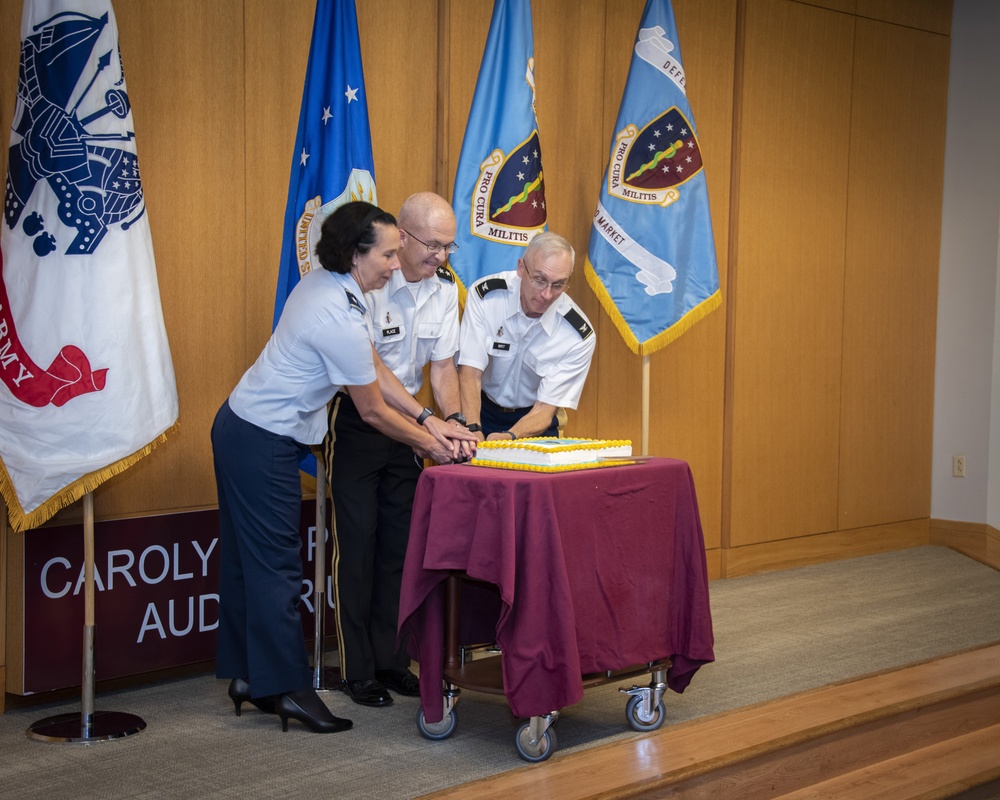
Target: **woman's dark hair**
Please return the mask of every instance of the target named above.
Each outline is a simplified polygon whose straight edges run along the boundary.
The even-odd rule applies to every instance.
[[[354,252],[365,254],[373,247],[378,238],[378,232],[375,228],[375,224],[398,226],[395,217],[391,214],[370,203],[359,201],[344,204],[333,211],[324,221],[321,228],[321,236],[315,248],[315,253],[321,265],[328,271],[344,274],[350,273]]]

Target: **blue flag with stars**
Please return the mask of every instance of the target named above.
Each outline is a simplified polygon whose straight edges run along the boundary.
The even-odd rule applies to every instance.
[[[301,277],[316,266],[314,252],[323,221],[339,205],[354,200],[376,203],[373,155],[361,57],[355,0],[317,0],[315,15],[291,171],[272,328],[276,325],[288,296]]]
[[[347,202],[360,199],[377,205],[370,130],[360,48],[355,0],[317,0],[294,153],[292,161],[272,328],[276,327],[288,296],[303,275],[319,266],[314,254],[323,222],[335,208]],[[310,454],[299,463],[303,471],[315,476],[317,470],[314,456]]]
[[[691,110],[686,97],[685,75],[673,12],[669,0],[647,0],[632,51],[630,68],[614,131],[615,135],[592,226],[586,265],[587,280],[631,350],[645,356],[669,343],[721,303],[718,272],[705,174]]]
[[[456,172],[452,201],[457,221],[457,250],[450,258],[450,265],[459,278],[462,292],[482,276],[514,268],[524,248],[535,234],[545,229],[547,219],[541,155],[535,109],[533,38],[530,0],[496,0]]]

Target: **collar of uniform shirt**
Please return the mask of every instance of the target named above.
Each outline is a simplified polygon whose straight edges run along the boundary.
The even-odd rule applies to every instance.
[[[393,295],[400,290],[405,289],[409,290],[407,287],[408,283],[403,275],[401,270],[397,270],[391,274],[390,281],[388,286],[390,295]],[[417,297],[426,292],[428,296],[440,288],[440,280],[436,274],[420,281],[420,288]]]

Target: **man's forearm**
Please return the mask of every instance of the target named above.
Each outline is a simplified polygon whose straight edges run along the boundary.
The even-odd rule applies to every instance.
[[[462,410],[458,373],[452,359],[437,361],[432,361],[430,365],[430,382],[435,401],[443,416],[447,417]]]
[[[458,374],[462,411],[466,418],[468,423],[479,423],[481,415],[481,387],[482,371],[470,366],[460,365],[458,369]]]

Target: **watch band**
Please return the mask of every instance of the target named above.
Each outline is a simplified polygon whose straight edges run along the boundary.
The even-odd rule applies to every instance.
[[[434,414],[433,410],[425,407],[416,419],[417,424],[423,425],[426,419]]]
[[[466,419],[464,415],[460,412],[456,412],[449,415],[445,418],[445,421],[456,421],[463,426],[466,425]]]
[[[505,430],[507,431],[502,431],[505,433],[510,436],[510,437],[512,441],[517,439],[518,437],[510,430]]]
[[[467,429],[471,432],[481,432],[483,427],[478,423],[472,423],[470,424],[466,424]]]

